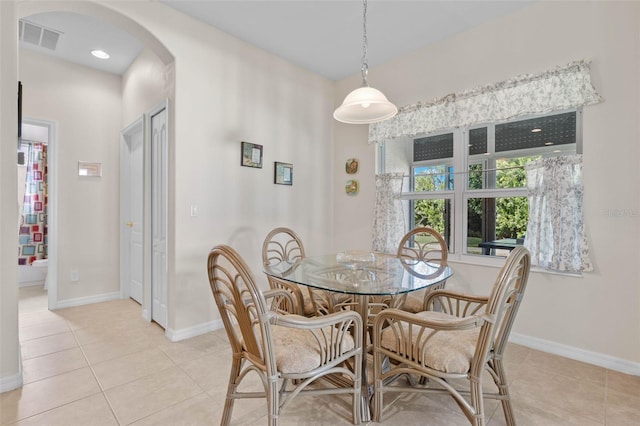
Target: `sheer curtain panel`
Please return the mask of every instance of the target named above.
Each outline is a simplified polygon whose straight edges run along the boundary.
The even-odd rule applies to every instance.
[[[387,253],[395,253],[399,242],[405,234],[404,223],[404,214],[400,196],[402,189],[403,177],[403,173],[389,173],[387,174],[376,175],[376,198],[374,210],[373,241],[372,250]]]
[[[524,246],[532,253],[532,265],[549,270],[576,273],[593,270],[589,256],[583,216],[582,155],[574,155],[538,159],[525,166],[529,204],[529,218]]]

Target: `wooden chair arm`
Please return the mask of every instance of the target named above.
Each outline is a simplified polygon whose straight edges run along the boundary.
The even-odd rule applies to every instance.
[[[490,320],[481,315],[474,315],[460,318],[460,317],[439,320],[435,319],[428,319],[416,314],[397,309],[386,309],[377,315],[374,322],[374,339],[378,338],[384,328],[397,323],[404,323],[421,328],[427,328],[438,331],[466,330],[480,327],[485,321]]]
[[[287,313],[286,307],[291,306],[297,306],[297,303],[294,299],[292,293],[285,289],[281,288],[272,288],[262,292],[264,297],[267,302],[272,298],[271,304],[272,310],[283,314]]]
[[[314,337],[321,353],[327,353],[320,358],[326,361],[335,358],[335,348],[342,348],[346,338],[353,341],[353,349],[344,355],[349,356],[348,354],[354,351],[361,351],[363,343],[362,320],[359,314],[355,312],[343,311],[321,316],[311,317],[307,317],[296,315],[275,315],[272,319],[272,323],[278,326],[301,330],[308,330]]]
[[[292,283],[269,276],[267,276],[271,289],[283,289],[289,292],[292,296],[292,300],[289,305],[292,309],[291,313],[293,314],[304,315],[304,297],[300,288],[296,285]]]
[[[274,318],[274,323],[280,326],[302,329],[320,329],[332,326],[339,326],[343,324],[351,323],[354,328],[354,334],[362,335],[362,320],[360,316],[357,312],[347,311],[341,311],[321,316],[311,317],[307,317],[296,315],[279,315]]]
[[[466,294],[444,289],[440,289],[427,294],[424,304],[426,310],[434,310],[443,312],[456,317],[464,317],[481,314],[485,306],[488,302],[488,297]]]

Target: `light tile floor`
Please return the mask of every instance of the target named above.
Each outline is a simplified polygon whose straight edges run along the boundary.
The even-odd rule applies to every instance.
[[[230,352],[223,330],[171,344],[164,336],[162,328],[140,319],[140,306],[130,300],[121,300],[54,311],[46,311],[46,293],[39,287],[20,288],[20,333],[24,372],[24,386],[20,389],[0,394],[0,424],[37,425],[198,425],[219,424],[224,400],[230,362]],[[507,363],[517,420],[520,425],[601,425],[614,426],[640,425],[640,377],[627,375],[511,344],[507,351]],[[468,425],[451,398],[402,394],[387,394],[395,402],[385,409],[382,425]],[[294,399],[281,418],[282,425],[350,425],[349,399],[327,396]],[[234,425],[263,425],[267,423],[265,401],[259,399],[237,401],[232,420]],[[489,426],[505,425],[502,410],[494,400],[487,403]]]

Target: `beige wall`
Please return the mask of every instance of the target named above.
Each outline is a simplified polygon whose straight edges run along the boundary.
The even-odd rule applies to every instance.
[[[18,342],[17,299],[18,295],[16,250],[18,239],[16,224],[18,215],[17,186],[17,112],[16,108],[17,92],[17,16],[15,5],[11,2],[0,2],[0,65],[0,142],[0,197],[1,201],[0,206],[0,392],[22,386],[22,380]]]
[[[310,253],[327,251],[332,233],[332,130],[333,86],[331,82],[154,2],[115,2],[107,5],[148,29],[175,59],[174,137],[170,149],[170,237],[173,243],[170,255],[169,329],[177,334],[188,333],[190,328],[200,328],[218,317],[208,286],[205,267],[208,251],[214,244],[227,243],[237,248],[249,264],[262,285],[267,285],[261,270],[260,250],[262,239],[274,226],[290,226],[298,231],[307,244]],[[263,169],[240,167],[240,141],[247,141],[264,145]],[[273,185],[273,161],[289,162],[294,164],[294,186]],[[198,205],[198,217],[190,217],[191,204]]]
[[[174,137],[170,147],[170,195],[169,230],[171,239],[169,265],[169,328],[175,332],[201,326],[218,318],[208,287],[205,268],[207,251],[215,244],[226,243],[235,246],[249,263],[261,284],[266,284],[261,272],[260,247],[263,238],[272,227],[284,225],[295,228],[305,240],[311,253],[326,251],[332,234],[331,199],[332,141],[332,120],[333,94],[331,82],[153,2],[113,2],[105,5],[112,10],[97,12],[106,17],[120,12],[150,31],[175,59]],[[124,78],[123,120],[127,123],[135,118],[142,106],[135,103],[149,95],[145,88],[132,84],[138,72],[158,75],[157,63],[148,69],[143,57]],[[240,141],[247,141],[264,145],[263,169],[240,167]],[[294,186],[273,185],[273,161],[291,162],[294,166]],[[192,203],[198,206],[199,217],[189,216]],[[62,8],[86,7],[71,3],[60,3]],[[33,5],[24,5],[33,13]],[[117,227],[117,213],[112,224]]]
[[[126,126],[132,123],[142,115],[158,105],[166,99],[173,99],[173,64],[165,65],[155,53],[150,48],[144,48],[128,69],[122,76],[122,125]]]
[[[50,179],[55,179],[58,193],[50,193],[57,205],[56,223],[57,237],[57,305],[63,306],[72,299],[119,293],[119,279],[113,272],[118,270],[119,259],[118,230],[119,146],[119,132],[121,128],[121,77],[76,65],[21,48],[19,55],[19,77],[23,84],[23,113],[25,117],[54,121],[57,125],[57,133],[53,148],[54,156],[49,158]],[[78,176],[78,160],[102,163],[102,177],[90,178]],[[78,271],[79,281],[73,283],[70,279],[72,269]]]
[[[399,106],[425,101],[454,92],[500,81],[522,74],[539,72],[583,58],[592,60],[592,82],[606,101],[584,109],[584,159],[585,217],[595,271],[578,278],[533,273],[515,328],[516,338],[523,343],[591,361],[606,363],[640,374],[640,278],[638,270],[640,226],[639,185],[640,49],[640,2],[539,2],[513,15],[484,25],[422,49],[388,64],[370,70],[369,79],[371,85],[381,90]],[[361,179],[361,196],[353,210],[354,200],[337,191],[335,197],[335,239],[337,245],[347,244],[346,238],[359,238],[361,246],[370,241],[371,223],[369,209],[373,202],[373,170],[364,170]],[[342,165],[345,156],[355,153],[361,155],[363,164],[374,164],[374,149],[367,145],[365,132],[351,130],[344,125],[336,125],[335,180],[345,179]],[[486,292],[496,275],[497,269],[454,263],[455,274],[450,285],[477,292]],[[336,84],[336,101],[359,84],[355,75]],[[612,217],[610,210],[626,211],[626,217]]]

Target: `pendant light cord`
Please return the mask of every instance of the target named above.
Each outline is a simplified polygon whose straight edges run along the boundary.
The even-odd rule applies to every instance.
[[[362,80],[362,87],[368,87],[367,75],[368,73],[367,53],[368,48],[367,27],[367,0],[363,0],[363,46],[362,65],[361,70],[363,82]]]

